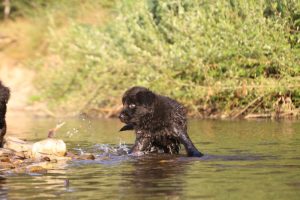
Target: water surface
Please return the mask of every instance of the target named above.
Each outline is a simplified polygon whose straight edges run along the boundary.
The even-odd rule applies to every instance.
[[[66,168],[55,170],[51,170],[46,174],[10,174],[0,175],[0,199],[153,199],[255,199],[260,200],[273,199],[299,199],[300,193],[300,123],[296,121],[233,121],[189,120],[189,133],[196,146],[206,155],[202,158],[187,158],[183,150],[180,156],[168,155],[150,155],[139,157],[128,156],[123,151],[133,143],[134,137],[133,132],[117,132],[122,125],[118,120],[110,119],[95,120],[83,119],[64,119],[60,120],[19,116],[10,116],[8,120],[9,129],[7,134],[13,136],[34,141],[44,139],[48,130],[60,122],[65,121],[65,126],[58,132],[57,137],[62,138],[67,144],[69,150],[79,152],[88,152],[96,154],[98,160],[92,161],[82,161],[70,162]]]

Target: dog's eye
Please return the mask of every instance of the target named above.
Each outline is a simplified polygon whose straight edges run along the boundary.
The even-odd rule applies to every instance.
[[[129,107],[131,109],[135,108],[137,106],[134,104],[130,104]]]

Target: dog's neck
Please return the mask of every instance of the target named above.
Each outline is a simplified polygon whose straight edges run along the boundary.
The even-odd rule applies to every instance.
[[[143,130],[149,132],[155,132],[163,129],[169,126],[168,125],[169,120],[165,120],[168,118],[168,115],[165,109],[160,105],[155,105],[154,108],[153,112],[147,114],[142,117],[141,116],[140,123],[136,126],[135,130]]]

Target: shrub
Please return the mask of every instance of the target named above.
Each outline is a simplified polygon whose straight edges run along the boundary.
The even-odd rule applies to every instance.
[[[215,107],[217,111],[228,112],[232,109],[242,107],[258,96],[267,96],[279,91],[291,91],[298,94],[300,68],[299,25],[300,4],[297,0],[275,1],[267,0],[263,1],[253,0],[248,1],[234,0],[229,1],[171,0],[162,1],[156,0],[139,1],[125,0],[118,3],[114,9],[116,17],[104,27],[77,23],[76,21],[64,37],[57,37],[55,33],[55,27],[50,27],[52,35],[51,52],[60,56],[61,64],[52,68],[44,68],[41,73],[39,81],[42,97],[56,107],[64,107],[68,110],[74,110],[79,112],[113,106],[120,103],[120,97],[123,91],[132,85],[141,85],[163,94],[173,97],[184,103],[192,113],[196,113],[204,107]]]

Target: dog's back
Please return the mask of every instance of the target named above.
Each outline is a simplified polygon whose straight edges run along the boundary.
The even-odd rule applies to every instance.
[[[3,143],[3,138],[6,132],[6,122],[5,118],[7,107],[8,106],[6,106],[10,96],[10,92],[9,88],[4,86],[0,80],[0,147],[2,147]]]

